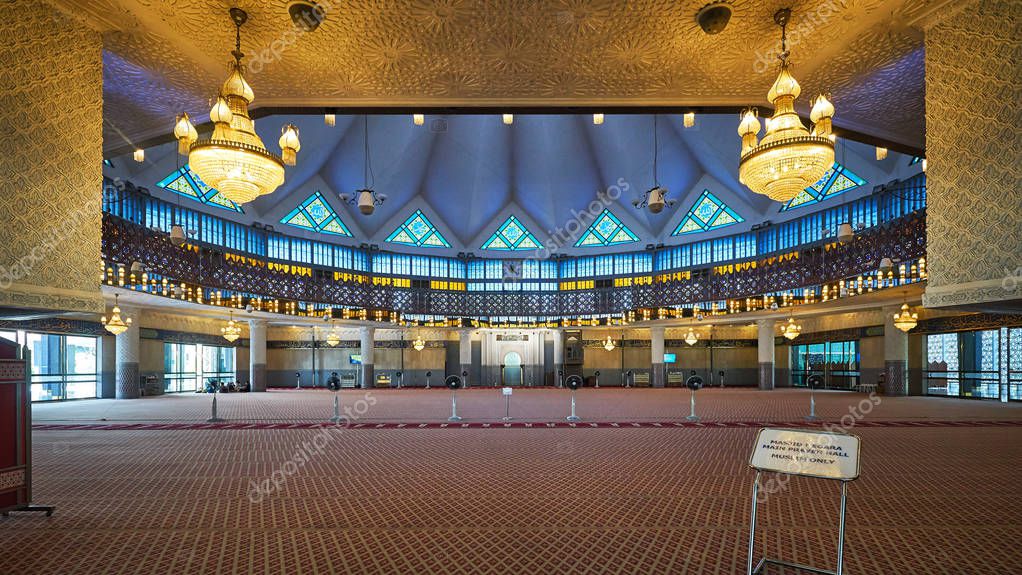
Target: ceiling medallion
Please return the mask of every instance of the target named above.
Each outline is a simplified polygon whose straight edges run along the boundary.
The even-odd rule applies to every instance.
[[[756,108],[749,108],[743,111],[738,133],[742,138],[742,148],[739,166],[739,180],[754,192],[779,202],[788,202],[817,181],[833,166],[835,156],[832,126],[834,107],[823,94],[813,102],[810,118],[814,124],[812,133],[808,131],[794,109],[794,103],[801,93],[801,88],[789,71],[786,29],[791,13],[790,9],[781,9],[775,15],[774,20],[782,29],[782,47],[780,73],[767,94],[774,107],[773,116],[766,120],[766,131],[762,140],[757,141],[760,127]]]
[[[279,144],[282,150],[281,157],[269,152],[255,131],[253,120],[249,116],[248,107],[254,99],[254,93],[243,75],[240,29],[247,20],[247,15],[242,9],[232,8],[229,13],[236,27],[236,44],[232,54],[235,60],[230,65],[230,74],[223,84],[210,112],[210,119],[215,125],[210,139],[200,139],[187,114],[178,115],[174,133],[179,143],[179,153],[187,155],[190,167],[206,184],[220,191],[223,196],[238,204],[250,202],[262,195],[270,194],[284,182],[285,165],[295,165],[296,155],[300,148],[297,128],[290,124],[282,128]]]
[[[229,320],[226,326],[222,327],[221,331],[223,338],[232,343],[241,337],[241,328],[233,318],[233,311],[231,311]]]
[[[799,336],[802,330],[802,326],[795,323],[793,317],[790,316],[787,324],[783,326],[782,331],[783,336],[790,341],[793,340]]]
[[[117,335],[121,334],[128,330],[132,322],[132,318],[126,318],[122,319],[121,314],[121,310],[118,304],[118,294],[115,294],[115,303],[111,311],[109,320],[106,316],[101,317],[101,323],[110,334]]]

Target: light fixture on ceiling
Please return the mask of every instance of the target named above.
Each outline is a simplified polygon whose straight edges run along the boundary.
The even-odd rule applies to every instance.
[[[726,27],[729,22],[732,12],[731,2],[725,0],[711,2],[702,7],[696,14],[695,19],[697,23],[706,34],[713,35],[722,32]]]
[[[241,328],[233,318],[233,311],[231,311],[228,323],[223,327],[221,329],[222,337],[228,341],[233,343],[235,341],[241,336]]]
[[[606,339],[603,343],[603,348],[607,351],[613,351],[617,347],[609,334]]]
[[[331,324],[331,329],[326,338],[326,343],[331,347],[336,347],[340,342],[340,338],[337,332],[335,327]]]
[[[675,201],[667,198],[667,189],[660,186],[658,180],[658,144],[657,115],[653,114],[653,187],[645,192],[641,198],[633,200],[633,206],[638,209],[642,209],[648,207],[650,212],[654,214],[660,213],[666,206],[670,207],[674,205]]]
[[[172,244],[179,247],[185,243],[186,239],[185,233],[183,227],[180,225],[172,225],[169,236]]]
[[[875,156],[877,161],[881,161],[887,158],[888,154],[888,149],[885,147],[881,147],[877,146],[875,150]]]
[[[593,116],[593,124],[596,125],[602,125],[604,122],[604,114],[602,113],[594,113]]]
[[[835,159],[833,135],[831,129],[834,107],[825,96],[819,95],[813,103],[810,117],[814,125],[812,133],[808,131],[794,110],[794,103],[801,93],[801,88],[789,71],[786,29],[791,13],[790,9],[782,9],[775,14],[774,20],[782,29],[781,67],[777,78],[767,94],[774,107],[774,114],[767,122],[766,133],[761,141],[757,141],[760,125],[755,107],[745,110],[737,132],[742,138],[742,147],[739,165],[739,180],[754,192],[779,202],[788,202],[820,179],[833,165]]]
[[[788,322],[782,327],[782,335],[790,341],[793,340],[799,336],[802,330],[802,326],[800,324],[796,324],[792,316],[789,316]]]
[[[114,335],[118,335],[123,333],[128,330],[132,322],[131,318],[122,318],[118,300],[119,295],[115,293],[115,302],[109,318],[105,316],[101,317],[101,323],[108,332]]]
[[[371,160],[369,144],[369,134],[368,115],[364,115],[364,188],[359,190],[352,194],[346,193],[339,194],[339,197],[345,202],[351,205],[357,205],[361,213],[365,215],[370,215],[374,213],[375,207],[382,204],[388,197],[384,194],[379,194],[372,189],[374,185],[374,177],[371,165]]]
[[[684,114],[683,115],[683,126],[686,128],[692,128],[695,124],[695,112],[689,112]]]
[[[145,161],[145,150],[141,148],[138,148],[133,151],[133,158],[135,162],[142,163]]]
[[[502,115],[502,120],[505,125],[512,125],[514,120],[514,118],[513,114],[506,113]]]
[[[412,342],[412,346],[415,351],[422,351],[425,347],[425,341],[420,337],[416,337],[416,339]]]
[[[906,333],[916,327],[918,318],[918,313],[911,312],[909,304],[905,301],[902,305],[899,313],[893,314],[893,322],[896,328]]]
[[[923,172],[927,172],[927,160],[925,157],[921,159],[921,168]]]
[[[229,75],[223,84],[210,112],[210,118],[215,125],[210,139],[199,139],[196,131],[186,114],[179,115],[174,133],[179,142],[179,153],[187,154],[190,167],[204,183],[218,190],[226,198],[238,204],[247,203],[262,195],[270,194],[284,182],[285,164],[294,165],[296,155],[300,147],[297,128],[290,124],[284,127],[279,142],[282,148],[282,157],[269,152],[255,131],[254,124],[248,113],[248,107],[254,99],[252,88],[244,78],[240,37],[241,26],[247,21],[247,13],[239,8],[231,8],[229,12],[236,28],[236,42]]]
[[[689,332],[685,335],[684,340],[687,345],[692,346],[696,344],[699,340],[699,335],[690,327]]]
[[[838,226],[837,238],[842,244],[850,242],[854,239],[854,231],[850,223],[846,222],[842,223]]]
[[[336,118],[335,114],[329,113],[324,114],[324,122],[326,126],[330,127],[334,127],[336,124]]]
[[[413,124],[417,126],[421,126],[424,125],[424,114],[413,114]]]

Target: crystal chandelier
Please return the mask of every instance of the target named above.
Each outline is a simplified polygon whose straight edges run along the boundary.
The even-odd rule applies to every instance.
[[[340,342],[340,338],[335,328],[331,325],[331,330],[327,336],[326,343],[331,347],[336,347]]]
[[[262,195],[271,193],[284,182],[285,165],[295,165],[296,155],[300,148],[297,128],[290,124],[284,127],[279,142],[282,152],[281,157],[269,152],[255,131],[254,122],[249,116],[248,108],[254,98],[253,90],[244,77],[240,39],[240,28],[248,19],[247,13],[238,8],[230,8],[230,15],[236,27],[236,46],[232,53],[234,60],[230,65],[230,74],[223,84],[210,112],[210,119],[215,125],[210,139],[201,139],[186,113],[178,116],[174,134],[179,143],[179,153],[187,155],[190,167],[204,183],[218,190],[228,199],[239,204],[250,202]]]
[[[229,320],[226,326],[221,328],[222,336],[229,342],[235,342],[241,335],[241,328],[233,318],[233,311],[231,311]]]
[[[689,331],[685,336],[684,340],[687,345],[692,346],[696,344],[699,340],[699,335],[690,327]]]
[[[425,347],[425,341],[421,337],[417,337],[412,343],[412,347],[417,351],[422,351]]]
[[[742,148],[739,166],[739,180],[754,192],[780,202],[788,202],[821,178],[834,163],[834,137],[831,130],[834,107],[822,94],[813,103],[810,118],[814,125],[810,134],[794,110],[794,103],[801,93],[801,88],[789,71],[786,37],[786,26],[790,19],[791,9],[782,9],[775,14],[774,20],[782,29],[781,71],[767,95],[774,106],[773,116],[766,121],[766,131],[762,140],[757,141],[760,125],[755,107],[745,110],[737,132],[742,138]]]
[[[918,314],[910,311],[910,307],[906,301],[902,305],[899,313],[893,314],[893,322],[896,327],[903,332],[907,332],[917,326]]]
[[[783,326],[782,331],[783,336],[789,340],[793,340],[799,336],[802,330],[802,326],[795,323],[793,317],[789,317],[787,324]]]
[[[607,351],[613,351],[617,347],[609,334],[606,339],[603,343],[603,348]]]
[[[107,331],[114,335],[118,335],[123,333],[128,330],[132,322],[131,318],[122,319],[121,314],[121,310],[118,304],[118,294],[115,294],[115,303],[111,311],[110,319],[105,316],[101,318],[101,322]]]

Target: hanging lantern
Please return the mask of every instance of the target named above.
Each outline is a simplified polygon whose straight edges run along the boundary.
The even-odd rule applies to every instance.
[[[683,114],[683,126],[686,128],[690,128],[694,126],[695,122],[695,113],[691,112]]]
[[[881,161],[887,158],[888,154],[888,149],[885,147],[876,147],[875,156],[877,161]]]
[[[174,137],[179,141],[178,153],[187,157],[191,145],[198,139],[198,134],[187,113],[183,113],[177,116],[174,131]]]
[[[296,162],[297,153],[300,149],[300,145],[298,129],[294,124],[288,124],[282,128],[282,134],[278,142],[282,152],[282,160],[285,165],[294,166]]]
[[[602,113],[594,113],[593,116],[593,124],[596,125],[602,125],[604,122],[604,114]]]
[[[114,335],[118,335],[123,333],[128,330],[132,322],[132,318],[126,318],[122,319],[121,314],[121,310],[118,304],[118,294],[115,294],[115,303],[111,311],[110,319],[104,316],[101,319],[101,323],[107,331]]]
[[[334,127],[336,124],[336,118],[335,114],[329,113],[324,115],[324,122],[326,126],[330,127]]]

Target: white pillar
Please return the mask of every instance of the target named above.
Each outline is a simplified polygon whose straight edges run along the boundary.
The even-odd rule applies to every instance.
[[[885,371],[884,394],[899,396],[908,394],[907,370],[908,366],[908,334],[897,328],[894,324],[894,315],[900,311],[900,306],[889,306],[883,308],[884,320],[884,349]]]
[[[249,366],[250,390],[254,392],[266,392],[266,383],[267,325],[266,320],[258,319],[249,320]]]
[[[651,345],[651,383],[652,387],[665,387],[664,352],[665,354],[665,327],[650,327]]]
[[[374,342],[375,328],[367,326],[361,328],[360,335],[360,351],[362,359],[362,388],[370,388],[374,387]]]
[[[548,336],[552,338],[553,346],[553,360],[554,380],[555,386],[560,387],[563,383],[563,379],[561,375],[563,371],[564,358],[563,339],[563,332],[559,330],[553,330],[548,332]]]
[[[139,363],[140,359],[140,335],[139,330],[140,318],[139,309],[121,306],[121,319],[131,318],[132,322],[126,331],[116,336],[116,399],[130,399],[139,397],[140,375]]]
[[[775,385],[774,379],[775,337],[775,321],[771,319],[761,319],[756,322],[758,327],[758,351],[759,373],[758,381],[759,389],[764,390],[773,390]]]
[[[469,380],[469,376],[472,372],[472,330],[468,329],[463,329],[459,331],[459,361],[460,367],[458,375],[462,375],[464,379],[463,385],[468,386]]]

